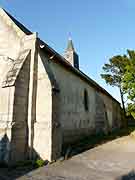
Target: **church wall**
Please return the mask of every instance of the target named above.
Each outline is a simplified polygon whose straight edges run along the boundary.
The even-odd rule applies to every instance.
[[[95,128],[95,92],[94,88],[90,86],[85,82],[69,71],[54,62],[50,62],[52,71],[53,71],[54,75],[57,80],[58,85],[59,83],[60,92],[58,96],[59,96],[59,117],[60,127],[62,131],[62,138],[63,143],[68,143],[74,141],[83,136],[86,135],[92,134]],[[85,109],[84,94],[85,89],[87,91],[88,95],[88,110]]]
[[[113,121],[115,120],[113,116],[114,110],[114,106],[111,104],[116,104],[115,107],[119,106],[119,104],[113,100],[113,99],[102,93],[79,77],[74,74],[61,65],[56,63],[55,61],[50,61],[50,65],[58,84],[59,84],[60,92],[58,96],[59,102],[59,120],[62,132],[62,138],[63,144],[73,142],[84,136],[90,135],[90,134],[99,132],[100,131],[105,131],[107,132],[112,129],[114,123]],[[88,100],[88,110],[86,110],[84,97],[84,93],[85,89],[87,92]]]
[[[8,162],[10,157],[11,137],[12,122],[13,109],[14,91],[14,87],[10,87],[4,88],[0,87],[0,162]]]
[[[0,16],[0,56],[7,56],[11,58],[11,59],[15,59],[19,56],[18,55],[20,48],[20,41],[19,37],[18,37],[16,32],[14,31],[12,27],[13,23],[14,22],[10,22],[10,24],[4,20],[4,17]]]
[[[14,87],[9,87],[3,88],[3,82],[5,78],[7,72],[11,66],[12,62],[8,59],[2,56],[0,58],[0,161],[8,162],[9,158],[10,150],[11,134],[12,122],[13,109],[14,93]]]
[[[120,112],[121,110],[119,104],[110,97],[100,91],[60,64],[55,62],[55,55],[50,58],[53,60],[49,60],[41,50],[38,54],[39,46],[39,39],[37,43],[37,34],[25,35],[6,14],[3,10],[0,10],[0,84],[2,85],[3,80],[10,67],[13,65],[13,61],[17,59],[21,51],[30,49],[31,57],[26,60],[15,83],[15,86],[3,88],[0,85],[0,161],[4,161],[8,162],[11,157],[12,162],[26,159],[29,154],[29,158],[33,158],[33,154],[39,158],[53,160],[60,156],[62,145],[72,143],[85,136],[102,131],[108,132],[114,128],[119,127],[121,117]],[[72,54],[78,63],[78,55]],[[48,48],[41,46],[44,50]]]
[[[28,155],[28,114],[28,99],[29,87],[30,69],[30,54],[25,61],[21,70],[17,78],[15,85],[14,103],[13,114],[13,123],[12,132],[11,151],[11,160],[14,164],[17,161],[23,160],[27,159]]]
[[[13,122],[12,123],[13,115],[13,108],[14,96],[15,88],[14,86],[10,87],[7,87],[3,88],[2,85],[3,87],[2,83],[6,75],[6,74],[11,67],[13,62],[12,63],[12,59],[16,59],[18,56],[18,55],[20,48],[20,40],[16,32],[12,29],[13,22],[7,22],[5,16],[1,14],[0,19],[0,161],[4,161],[8,162],[11,149],[11,138]]]
[[[100,93],[103,100],[105,104],[107,112],[107,116],[110,129],[111,128],[116,128],[121,126],[121,107],[119,103],[114,101],[114,100],[105,95],[106,94]]]
[[[112,128],[113,126],[113,102],[114,104],[113,100],[104,94],[102,93],[100,93],[100,95],[104,102],[106,108],[108,123],[109,127]]]
[[[37,153],[40,157],[40,158],[45,159],[51,160],[51,156],[52,150],[51,152],[52,143],[51,139],[52,117],[52,96],[51,85],[46,69],[48,69],[48,63],[44,58],[44,57],[41,52],[40,52],[38,56],[37,80],[37,84],[36,111],[36,120],[34,126],[34,148]]]
[[[122,117],[121,119],[122,110],[120,106],[119,107],[117,103],[113,103],[113,114],[112,112],[113,116],[112,119],[113,117],[113,125],[112,126],[113,128],[122,127],[123,123],[122,125]]]

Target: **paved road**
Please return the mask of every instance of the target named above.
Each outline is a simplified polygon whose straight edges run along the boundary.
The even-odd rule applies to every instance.
[[[58,162],[48,166],[40,168],[25,175],[17,179],[20,180],[122,180],[135,180],[135,173],[133,172],[135,169],[135,139],[134,139],[130,137],[123,137],[95,148],[85,152],[70,159],[62,162]]]

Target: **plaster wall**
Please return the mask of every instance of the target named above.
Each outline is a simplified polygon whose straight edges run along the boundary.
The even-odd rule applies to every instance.
[[[51,83],[47,72],[49,69],[48,63],[43,54],[41,53],[43,52],[39,52],[38,56],[37,71],[37,83],[36,102],[36,120],[34,124],[34,148],[35,150],[42,159],[46,159],[51,160],[52,152],[52,143],[51,139],[52,133],[52,94]]]
[[[0,16],[0,56],[6,56],[11,58],[12,59],[16,59],[18,57],[20,48],[21,47],[21,43],[20,39],[17,34],[12,27],[12,26],[13,23],[11,21],[9,25],[4,19],[4,17]]]

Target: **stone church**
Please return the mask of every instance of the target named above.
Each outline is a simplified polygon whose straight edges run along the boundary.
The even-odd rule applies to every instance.
[[[37,33],[33,33],[25,27],[1,7],[0,12],[0,161],[9,163],[39,157],[45,160],[55,160],[61,156],[62,148],[66,145],[77,142],[80,138],[103,131],[107,133],[113,129],[121,127],[121,108],[119,102],[110,95],[107,91],[86,75],[79,69],[79,57],[74,48],[72,40],[68,40],[68,45],[64,56],[61,56],[38,37]]]

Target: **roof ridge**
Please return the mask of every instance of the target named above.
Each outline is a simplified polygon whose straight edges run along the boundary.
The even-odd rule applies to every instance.
[[[23,34],[28,35],[32,34],[32,32],[28,29],[21,23],[16,19],[8,12],[3,8],[0,7],[0,14],[3,19],[6,23],[7,24],[10,26],[12,26],[18,35],[18,36],[22,36],[21,37],[25,35]]]

